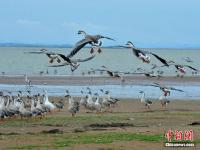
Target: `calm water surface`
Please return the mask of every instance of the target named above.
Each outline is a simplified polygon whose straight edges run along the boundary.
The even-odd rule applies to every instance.
[[[47,67],[49,65],[47,55],[27,54],[23,52],[37,51],[42,48],[36,48],[4,47],[0,47],[1,58],[0,61],[0,73],[3,72],[7,74],[25,74],[38,75],[40,71],[46,72],[48,69],[48,73],[53,75],[55,68],[51,68]],[[108,67],[113,70],[126,71],[133,71],[140,67],[144,68],[148,70],[151,68],[151,64],[144,64],[133,55],[131,50],[127,49],[108,49],[102,48],[103,52],[101,54],[97,54],[95,58],[88,62],[82,63],[79,68],[73,74],[79,75],[83,72],[86,72],[92,68],[101,68],[102,65],[106,65]],[[169,60],[173,60],[178,63],[190,65],[199,69],[200,63],[199,58],[200,54],[200,50],[194,50],[190,49],[186,50],[178,49],[149,49],[150,51],[155,53]],[[68,75],[72,74],[69,67],[62,67],[60,68],[56,68],[57,73],[61,75]],[[70,52],[71,48],[47,48],[51,51],[62,53],[67,55]],[[86,48],[82,50],[76,56],[76,58],[85,58],[89,56],[89,50],[90,49]],[[175,75],[175,70],[173,66],[164,70],[168,75]],[[186,63],[182,58],[187,56],[190,57],[195,62],[191,63]],[[158,65],[163,65],[159,61],[152,56],[151,59],[152,63],[156,63]],[[192,73],[190,72],[187,74],[189,75]]]

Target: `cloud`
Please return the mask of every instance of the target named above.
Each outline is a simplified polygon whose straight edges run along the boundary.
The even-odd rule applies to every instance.
[[[39,21],[35,21],[22,19],[20,19],[16,21],[17,24],[24,25],[37,25],[41,24]]]

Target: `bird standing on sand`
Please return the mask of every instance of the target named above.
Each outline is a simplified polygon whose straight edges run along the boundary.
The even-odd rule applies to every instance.
[[[161,101],[161,106],[164,107],[165,107],[171,102],[166,98],[167,97],[162,95],[159,97],[160,103]]]
[[[102,105],[100,103],[100,98],[98,93],[93,94],[95,95],[95,101],[94,105],[96,112],[101,112]]]
[[[141,103],[145,105],[145,108],[146,106],[149,110],[150,108],[151,103],[152,105],[152,101],[150,101],[150,100],[145,98],[145,92],[143,91],[138,92],[142,94],[141,99]]]
[[[65,95],[66,93],[65,97],[67,97],[69,102],[68,110],[72,115],[72,117],[75,117],[76,113],[78,112],[80,107],[80,103],[78,101],[74,100],[72,96],[70,95],[68,90],[66,90],[66,91]]]
[[[56,107],[59,111],[64,108],[64,103],[62,99],[60,100],[56,103],[55,104]]]
[[[31,80],[29,80],[27,74],[24,75],[25,79],[25,81],[26,87],[28,85],[30,88]]]
[[[25,118],[31,118],[33,115],[33,113],[25,108],[24,107],[24,102],[22,101],[20,106],[19,109],[20,115],[22,120],[23,116]]]
[[[50,111],[50,112],[54,110],[56,108],[54,104],[50,102],[48,98],[48,94],[46,90],[44,90],[44,94],[43,98],[44,106],[46,106]]]

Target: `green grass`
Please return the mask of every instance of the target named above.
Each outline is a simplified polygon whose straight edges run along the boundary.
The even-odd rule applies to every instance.
[[[138,133],[118,132],[119,133],[113,132],[106,132],[102,133],[98,133],[100,134],[92,133],[85,133],[73,134],[73,133],[61,135],[51,135],[51,138],[53,138],[53,140],[49,140],[48,138],[48,145],[45,141],[46,145],[32,145],[34,144],[23,145],[11,147],[8,149],[14,149],[29,150],[42,148],[45,149],[51,148],[56,149],[73,146],[73,145],[78,144],[108,144],[117,141],[135,141],[154,142],[164,142],[165,140],[166,139],[162,136],[164,135],[147,135]],[[198,144],[200,143],[200,139],[198,139],[193,142],[193,143]]]
[[[96,123],[104,121],[105,122],[111,122],[109,121],[116,122],[126,120],[127,120],[127,117],[125,116],[120,116],[108,115],[110,116],[104,115],[100,115],[92,114],[94,115],[82,116],[77,116],[74,118],[70,116],[46,116],[45,118],[41,119],[33,119],[35,118],[29,119],[21,119],[9,120],[5,121],[5,123],[0,126],[0,128],[15,127],[26,127],[39,125],[48,126],[66,126],[70,124],[70,125],[77,124],[81,124]]]
[[[134,140],[143,141],[151,141],[158,142],[163,140],[163,136],[161,135],[146,135],[134,133],[118,133],[110,132],[110,133],[92,134],[80,134],[79,136],[75,135],[74,135],[63,137],[63,139],[56,142],[55,141],[55,146],[57,147],[61,147],[70,146],[76,144],[88,144],[92,143],[99,144],[104,144],[111,143],[115,141],[130,141]]]
[[[85,125],[93,123],[112,122],[122,122],[126,121],[131,122],[131,121],[127,119],[132,118],[134,118],[143,122],[145,120],[151,117],[151,121],[148,122],[153,122],[168,118],[176,120],[176,118],[183,118],[186,116],[184,115],[191,116],[194,118],[198,118],[198,117],[200,113],[198,112],[148,112],[144,113],[142,112],[138,112],[136,113],[122,113],[104,114],[99,114],[101,115],[96,114],[78,115],[74,118],[73,117],[61,114],[55,115],[54,116],[50,115],[47,116],[41,119],[33,119],[35,118],[27,119],[23,119],[21,120],[20,118],[11,120],[5,120],[5,124],[1,124],[0,128],[17,127],[25,127],[42,125],[43,126],[64,126],[82,124],[80,125]]]
[[[161,135],[148,135],[133,133],[129,133],[125,132],[119,133],[112,132],[104,133],[106,132],[98,134],[93,133],[89,133],[70,134],[60,135],[52,135],[53,139],[54,140],[48,140],[48,144],[44,145],[34,145],[32,144],[9,147],[9,149],[20,149],[25,150],[25,149],[29,150],[43,148],[52,148],[54,149],[59,148],[68,147],[72,146],[76,144],[92,144],[90,143],[97,144],[107,144],[111,143],[115,141],[134,141],[132,140],[151,142],[160,142],[163,140],[163,136]]]

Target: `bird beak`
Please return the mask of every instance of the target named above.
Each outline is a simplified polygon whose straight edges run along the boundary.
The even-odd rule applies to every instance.
[[[106,36],[102,36],[102,38],[105,38],[110,40],[115,41],[115,40],[111,38]]]

